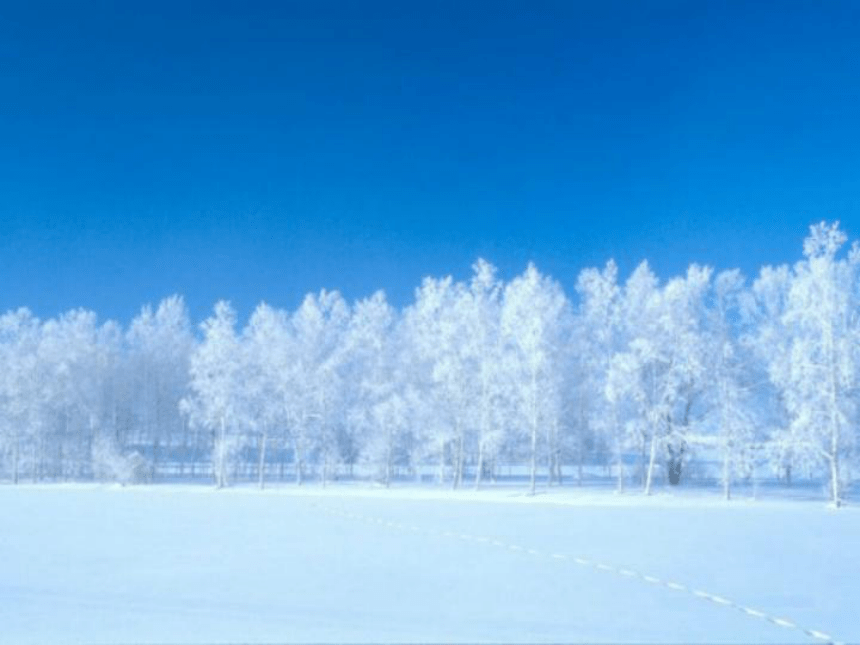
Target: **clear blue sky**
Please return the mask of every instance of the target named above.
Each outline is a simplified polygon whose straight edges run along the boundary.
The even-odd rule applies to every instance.
[[[259,300],[293,308],[305,292],[338,287],[351,299],[384,287],[396,304],[405,304],[424,274],[466,276],[475,257],[485,256],[511,278],[531,259],[571,290],[578,270],[615,257],[625,273],[646,257],[663,278],[682,271],[692,261],[754,273],[760,264],[796,260],[809,223],[840,218],[852,237],[860,235],[860,3],[678,2],[329,2],[274,2],[6,3],[0,10],[0,310],[26,305],[43,317],[80,305],[125,322],[144,304],[176,292],[184,294],[198,319],[220,298],[231,299],[245,316]]]

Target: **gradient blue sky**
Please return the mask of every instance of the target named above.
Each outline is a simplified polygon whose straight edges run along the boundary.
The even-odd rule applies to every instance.
[[[126,322],[146,303],[173,293],[185,294],[195,319],[206,315],[217,298],[231,299],[244,317],[259,300],[294,308],[305,292],[336,287],[351,299],[384,287],[395,304],[406,304],[424,274],[466,276],[475,257],[485,256],[511,278],[531,259],[571,291],[579,270],[615,257],[625,274],[646,257],[663,278],[681,272],[692,261],[755,273],[761,264],[796,260],[809,223],[840,218],[852,237],[859,233],[860,154],[860,3],[722,2],[308,2],[272,3],[5,3],[0,10],[0,310],[26,305],[43,317],[80,305]]]

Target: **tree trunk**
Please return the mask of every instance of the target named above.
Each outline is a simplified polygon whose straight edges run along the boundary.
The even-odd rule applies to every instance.
[[[34,462],[32,472],[32,477],[33,483],[37,483],[40,479],[42,469],[44,450],[44,441],[42,437],[38,437],[36,443],[34,450]]]
[[[530,494],[534,496],[536,485],[536,475],[537,457],[536,453],[537,443],[538,424],[537,405],[537,375],[535,369],[532,372],[531,405],[531,453]]]
[[[563,486],[562,460],[561,448],[556,450],[555,457],[555,470],[557,482],[559,486]]]
[[[439,484],[444,483],[445,467],[445,440],[440,438],[440,442],[439,451],[440,451],[439,464],[438,480]]]
[[[265,463],[266,451],[268,439],[267,426],[264,425],[261,441],[259,457],[258,474],[258,483],[260,490],[264,489],[265,483]]]
[[[461,484],[463,469],[463,439],[460,433],[461,432],[459,418],[455,425],[455,444],[454,465],[454,469],[452,481],[452,488],[457,489]]]
[[[831,501],[836,508],[840,507],[842,502],[841,500],[839,458],[840,429],[836,409],[835,376],[832,376],[833,382],[833,391],[831,407],[831,431],[830,452],[831,480]]]
[[[303,457],[302,452],[301,443],[297,437],[294,441],[294,459],[296,480],[296,484],[300,486],[303,484]]]
[[[615,440],[615,446],[617,466],[617,493],[624,493],[624,476],[623,453],[623,438],[619,429],[617,410],[616,404],[613,401],[612,410],[612,418]]]
[[[59,467],[59,476],[63,481],[67,481],[67,470],[65,466],[65,443],[69,433],[69,416],[67,412],[64,412],[64,432],[59,443],[58,449],[59,457],[58,461]]]
[[[157,434],[153,442],[153,450],[152,463],[153,479],[157,469],[157,465],[159,456],[160,446],[160,442]]]
[[[226,424],[223,415],[220,419],[220,430],[218,454],[217,488],[223,488],[226,484],[226,429]]]
[[[656,459],[656,443],[657,439],[656,433],[651,436],[650,455],[646,477],[645,490],[645,495],[651,495],[652,483],[654,467]]]
[[[287,443],[286,441],[286,437],[282,429],[281,435],[279,438],[280,455],[279,464],[279,481],[282,482],[285,480],[286,448]]]
[[[19,461],[20,441],[19,434],[16,430],[14,442],[13,465],[13,483],[18,485],[19,477]]]
[[[581,486],[583,485],[584,472],[584,458],[585,448],[583,444],[584,443],[581,437],[579,443],[578,460],[577,471],[578,485]]]
[[[324,448],[323,451],[322,480],[322,485],[325,489],[327,486],[329,475],[329,453],[327,448]]]
[[[837,508],[841,507],[842,503],[841,497],[839,464],[838,453],[834,453],[830,461],[831,469],[831,492],[833,505]]]
[[[677,486],[680,482],[683,466],[683,457],[685,450],[685,445],[683,440],[677,450],[670,444],[666,446],[669,453],[669,459],[667,463],[667,476],[670,485]]]
[[[477,470],[475,478],[475,490],[479,489],[481,483],[484,465],[484,448],[483,441],[479,441],[478,452],[477,466]]]
[[[196,423],[194,426],[194,432],[192,440],[193,447],[191,457],[190,475],[193,480],[195,477],[196,462],[197,460],[199,448],[199,427]]]
[[[841,507],[841,500],[839,462],[840,425],[838,417],[838,390],[836,369],[837,361],[835,354],[832,324],[828,324],[825,333],[825,346],[830,362],[829,376],[830,396],[830,435],[829,458],[831,469],[831,501],[836,508]]]
[[[392,438],[389,430],[387,433],[386,458],[385,468],[384,483],[386,488],[389,489],[392,475],[392,459],[393,453]]]
[[[188,424],[186,418],[182,418],[182,444],[181,455],[179,463],[179,475],[180,479],[184,477],[185,463],[187,458],[188,444]],[[113,423],[116,423],[115,419]]]
[[[536,462],[537,464],[536,455],[537,435],[536,422],[532,429],[531,444],[531,454],[530,477],[530,494],[534,496],[536,487]]]
[[[547,424],[546,437],[547,459],[547,487],[550,487],[555,481],[555,465],[554,461],[555,457],[554,444],[552,433],[552,428],[551,424]]]

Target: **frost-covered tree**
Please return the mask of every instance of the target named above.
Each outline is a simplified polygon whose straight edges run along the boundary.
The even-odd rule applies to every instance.
[[[285,389],[290,389],[292,381],[288,376],[294,364],[291,358],[292,339],[289,334],[287,313],[265,304],[260,304],[253,313],[243,333],[243,349],[247,367],[244,375],[248,408],[248,423],[255,432],[258,444],[257,474],[259,487],[264,489],[267,453],[273,431],[279,426],[285,426],[289,421],[284,403],[287,397]]]
[[[442,279],[426,278],[416,293],[416,300],[404,313],[404,332],[417,363],[416,368],[423,370],[426,376],[427,395],[436,407],[437,413],[434,422],[423,427],[429,442],[434,446],[439,462],[439,482],[444,480],[447,450],[451,449],[454,488],[461,483],[463,475],[470,406],[475,400],[477,383],[471,379],[466,349],[471,340],[466,333],[463,313],[467,294],[465,286],[449,277]]]
[[[190,415],[192,423],[197,423],[212,431],[214,438],[212,456],[213,472],[218,489],[228,484],[228,468],[239,449],[241,440],[240,430],[248,412],[244,376],[241,344],[236,332],[236,314],[228,302],[221,301],[215,305],[214,314],[202,324],[203,340],[195,349],[190,358],[190,395],[184,400],[183,408]]]
[[[106,404],[107,381],[113,357],[119,349],[121,335],[117,326],[111,322],[99,327],[95,312],[78,309],[68,312],[43,324],[37,356],[43,368],[44,388],[41,395],[49,409],[49,425],[45,434],[47,442],[46,449],[50,473],[61,478],[85,477],[91,474],[92,440],[105,432],[111,416]]]
[[[639,439],[640,449],[648,452],[644,491],[650,495],[658,455],[665,453],[667,460],[667,474],[671,485],[679,482],[685,457],[689,447],[688,435],[691,430],[693,408],[702,392],[705,363],[703,331],[704,298],[710,281],[710,269],[691,266],[686,277],[673,279],[661,290],[647,264],[642,263],[625,285],[625,304],[630,340],[627,350],[613,356],[607,391],[610,401],[617,403],[627,398],[632,404],[635,415],[631,420]]]
[[[710,287],[711,269],[692,265],[684,278],[676,278],[668,282],[663,293],[664,305],[662,323],[672,354],[671,374],[672,382],[670,391],[676,399],[668,418],[668,431],[665,444],[667,454],[667,471],[670,484],[678,485],[687,453],[694,444],[691,439],[698,433],[702,412],[700,406],[706,387],[706,379],[709,367],[708,344],[709,340],[705,326],[706,310],[705,301]]]
[[[791,416],[791,433],[798,448],[807,451],[827,464],[830,476],[830,495],[833,505],[840,506],[843,495],[841,458],[853,449],[855,442],[857,379],[860,366],[860,316],[858,306],[858,278],[860,274],[860,248],[855,244],[846,257],[837,257],[847,238],[836,222],[831,225],[822,222],[812,228],[804,244],[804,260],[795,265],[784,315],[784,323],[791,328],[790,360],[774,369],[773,378],[783,390],[787,408]]]
[[[501,317],[502,334],[512,353],[508,368],[513,388],[516,418],[527,430],[529,449],[530,493],[535,493],[539,443],[542,429],[557,427],[561,413],[561,374],[570,327],[570,304],[558,283],[540,273],[531,263],[523,274],[515,279],[505,287]]]
[[[599,434],[614,451],[617,468],[618,490],[624,490],[624,467],[623,458],[626,440],[623,425],[618,422],[619,415],[614,401],[606,396],[610,366],[614,354],[622,349],[623,331],[621,312],[621,290],[618,284],[618,269],[614,262],[610,260],[602,271],[597,269],[586,269],[579,275],[576,287],[580,300],[573,340],[574,358],[572,366],[576,373],[574,386],[571,392],[573,399],[573,413],[578,430],[580,464],[585,452],[584,442],[593,434]]]
[[[151,458],[153,470],[157,473],[162,446],[181,441],[183,449],[187,450],[186,424],[178,403],[186,396],[189,378],[189,363],[193,342],[189,318],[183,299],[176,295],[163,300],[154,312],[148,305],[131,323],[126,337],[128,350],[127,363],[132,376],[130,392],[132,412],[138,437],[151,445]]]
[[[488,463],[494,461],[503,444],[504,436],[503,417],[505,413],[506,393],[504,342],[501,330],[501,319],[503,284],[496,276],[496,268],[480,258],[473,266],[473,275],[461,309],[465,320],[465,333],[471,341],[468,345],[468,354],[477,387],[477,399],[470,422],[475,428],[477,457],[475,479],[475,488],[479,487]]]
[[[730,499],[732,479],[743,471],[748,471],[755,439],[755,416],[752,409],[752,394],[750,358],[740,340],[740,309],[744,294],[744,279],[738,270],[721,272],[714,280],[712,304],[709,317],[709,344],[708,396],[714,430],[713,437],[722,459],[721,477],[725,499]]]
[[[322,477],[325,482],[338,455],[337,428],[342,421],[341,417],[344,382],[341,375],[346,356],[343,350],[343,344],[350,317],[349,307],[338,292],[321,291],[319,295],[308,295],[290,319],[294,353],[293,357],[295,368],[288,373],[292,376],[292,429],[295,453],[296,475],[299,484],[303,480],[305,462],[315,451],[322,462]]]
[[[343,458],[354,462],[360,455],[363,460],[375,467],[383,483],[389,486],[396,462],[411,461],[413,455],[408,452],[408,437],[415,408],[419,405],[404,358],[403,334],[396,311],[388,303],[383,292],[377,292],[372,296],[357,303],[354,307],[344,345],[348,358],[348,379],[352,384],[345,426],[345,435],[341,441]]]
[[[626,344],[623,349],[612,353],[606,379],[605,393],[613,412],[613,422],[617,427],[617,432],[624,428],[623,440],[618,443],[635,445],[643,456],[641,465],[644,484],[646,477],[646,453],[650,439],[654,434],[654,425],[661,425],[667,413],[664,408],[661,384],[668,362],[660,356],[658,348],[652,340],[658,338],[661,331],[658,322],[661,304],[657,278],[647,264],[642,262],[624,284],[620,314],[623,318]],[[656,440],[653,449],[656,454]]]
[[[3,366],[0,376],[0,455],[7,464],[14,484],[18,484],[24,460],[35,473],[37,446],[44,439],[41,435],[44,428],[45,403],[42,393],[43,385],[38,355],[41,330],[40,323],[28,309],[20,309],[0,316],[0,362]]]
[[[778,267],[763,267],[749,292],[745,295],[741,309],[747,331],[739,340],[753,360],[751,367],[751,393],[756,410],[760,433],[766,437],[765,449],[774,471],[790,484],[792,469],[804,465],[804,450],[800,450],[793,436],[785,403],[785,395],[778,383],[789,364],[791,339],[790,330],[784,318],[791,281],[791,269],[786,265]]]

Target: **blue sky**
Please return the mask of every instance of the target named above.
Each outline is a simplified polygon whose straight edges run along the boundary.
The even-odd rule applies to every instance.
[[[571,291],[579,270],[615,257],[625,274],[646,257],[663,278],[681,272],[692,261],[754,273],[761,264],[796,260],[809,223],[839,218],[852,237],[859,235],[860,141],[860,6],[855,3],[591,2],[311,2],[263,3],[20,3],[0,11],[0,310],[25,305],[44,317],[81,305],[126,322],[144,304],[176,292],[185,295],[196,319],[206,314],[217,298],[229,298],[245,316],[259,300],[294,308],[305,292],[338,287],[351,299],[383,287],[397,305],[406,303],[424,274],[467,276],[473,259],[484,255],[511,278],[531,259]]]

